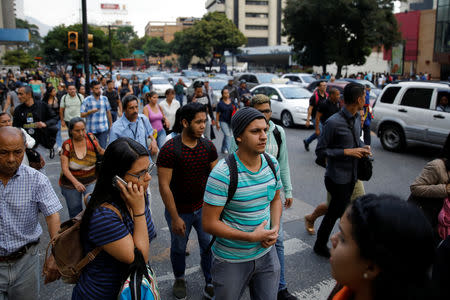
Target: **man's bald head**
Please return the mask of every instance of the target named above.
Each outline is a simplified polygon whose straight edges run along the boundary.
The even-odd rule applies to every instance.
[[[24,138],[22,132],[18,128],[10,127],[0,127],[0,177],[3,179],[12,177],[16,173],[22,162],[25,151],[25,145]]]
[[[4,141],[8,140],[19,139],[23,145],[25,141],[23,134],[21,130],[15,127],[11,127],[10,126],[6,127],[0,127],[0,146],[3,142]]]

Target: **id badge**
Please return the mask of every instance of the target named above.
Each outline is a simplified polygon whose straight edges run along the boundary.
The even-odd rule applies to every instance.
[[[27,123],[33,123],[34,121],[33,116],[28,116],[26,120],[27,120]]]

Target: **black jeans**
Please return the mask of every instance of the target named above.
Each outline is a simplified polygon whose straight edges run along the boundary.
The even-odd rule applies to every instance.
[[[370,125],[365,125],[364,123],[363,128],[364,144],[370,146],[371,144],[371,134]]]
[[[335,223],[337,219],[341,217],[350,201],[351,196],[356,182],[352,182],[345,184],[338,184],[334,182],[331,178],[325,176],[325,183],[327,191],[331,194],[331,200],[326,214],[323,219],[318,231],[316,245],[322,247],[326,246],[330,235]]]

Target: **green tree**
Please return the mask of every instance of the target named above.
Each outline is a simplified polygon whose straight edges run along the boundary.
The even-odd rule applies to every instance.
[[[144,46],[146,43],[150,38],[151,37],[145,36],[140,38],[139,37],[135,37],[129,41],[128,46],[130,53],[131,53],[136,50],[142,50],[143,52]]]
[[[120,42],[124,44],[128,44],[130,41],[131,40],[138,37],[135,31],[134,30],[133,26],[126,25],[128,26],[120,26],[116,31],[115,29],[115,34]]]
[[[58,63],[62,64],[73,63],[81,64],[83,61],[83,51],[82,24],[75,24],[68,26],[62,25],[54,27],[44,38],[43,47],[43,52],[44,58],[47,63]],[[99,27],[93,26],[88,26],[88,32],[94,35],[94,47],[89,50],[89,59],[91,64],[109,64],[109,43],[108,36]],[[112,35],[112,47],[113,59],[119,59],[128,56],[129,53],[127,47],[120,42],[116,35]],[[72,50],[68,49],[68,31],[74,31],[78,32],[78,50]]]
[[[215,54],[222,54],[227,50],[231,52],[246,43],[246,38],[234,24],[231,20],[227,19],[225,15],[217,12],[205,14],[201,20],[196,22],[193,26],[175,34],[174,39],[171,44],[172,52],[180,55],[179,63],[183,66],[192,59],[193,55],[205,60],[205,62]]]
[[[147,40],[143,46],[144,51],[147,56],[158,57],[162,57],[167,55],[170,54],[169,44],[165,42],[165,41],[158,37],[152,37],[148,39]]]
[[[26,52],[22,49],[19,49],[15,50],[7,51],[3,57],[4,64],[9,65],[16,65],[20,66],[21,69],[33,68],[36,64],[33,57],[31,56]]]
[[[350,64],[363,65],[374,47],[383,45],[388,49],[401,40],[396,20],[393,14],[393,6],[395,1],[389,0],[324,0],[320,1],[312,0],[287,0],[283,22],[285,30],[284,34],[288,36],[288,41],[292,45],[301,64],[322,66],[324,72],[326,72],[326,65],[335,61],[338,67],[337,76],[341,75],[342,67]]]
[[[16,19],[16,28],[19,28],[28,29],[30,34],[30,43],[26,46],[20,46],[18,47],[24,49],[32,56],[38,56],[40,53],[40,49],[42,41],[42,39],[39,32],[39,28],[37,25],[29,23],[28,21],[17,18]]]

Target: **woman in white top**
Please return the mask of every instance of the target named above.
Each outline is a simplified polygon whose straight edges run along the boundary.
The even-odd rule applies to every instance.
[[[167,133],[168,133],[172,132],[175,121],[175,116],[176,112],[180,107],[180,103],[177,101],[173,101],[175,97],[175,93],[174,89],[170,88],[168,89],[167,89],[165,93],[166,99],[161,102],[160,106],[163,111],[165,117],[169,122],[169,128]]]

